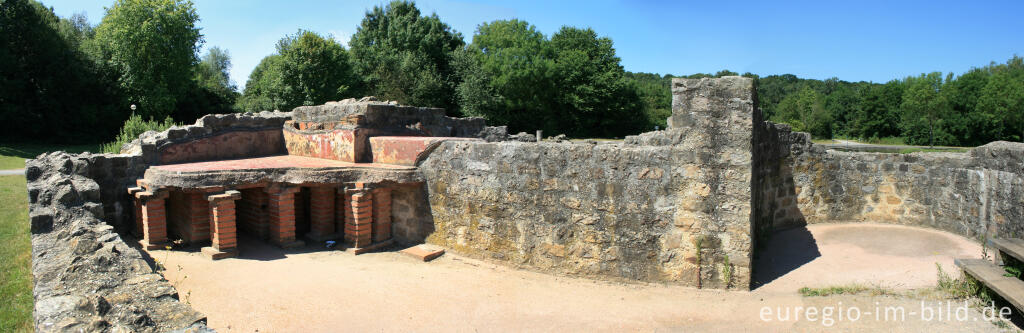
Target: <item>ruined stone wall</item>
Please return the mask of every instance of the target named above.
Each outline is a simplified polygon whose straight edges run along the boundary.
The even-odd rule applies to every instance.
[[[166,331],[191,327],[205,330],[205,317],[179,301],[177,293],[172,286],[153,270],[148,258],[136,248],[128,245],[117,232],[127,233],[134,224],[134,205],[127,191],[149,166],[171,161],[175,163],[200,159],[242,157],[238,154],[275,154],[278,148],[232,147],[238,145],[258,146],[264,141],[243,139],[265,137],[265,130],[274,126],[279,136],[281,124],[290,117],[290,113],[263,112],[255,114],[207,115],[192,125],[172,128],[162,132],[148,132],[122,149],[122,154],[89,154],[69,155],[65,153],[44,154],[26,163],[33,250],[33,266],[36,327],[38,331]],[[246,133],[235,137],[231,133]]]
[[[519,266],[566,274],[603,278],[669,282],[691,286],[748,288],[750,279],[751,237],[751,147],[754,105],[753,82],[747,78],[734,77],[721,79],[673,80],[673,115],[668,130],[628,138],[622,144],[548,143],[495,143],[445,142],[419,165],[426,180],[435,231],[427,240],[471,256],[501,260]]]
[[[105,331],[161,332],[192,327],[197,332],[205,331],[205,317],[178,300],[177,290],[152,269],[146,257],[126,243],[110,224],[104,222],[104,206],[101,202],[103,189],[91,176],[108,165],[96,161],[110,161],[90,154],[74,155],[58,152],[27,161],[26,174],[28,185],[30,218],[32,237],[32,261],[35,327],[38,332]]]
[[[792,132],[788,125],[771,123],[763,120],[759,109],[755,116],[752,190],[754,214],[753,219],[755,241],[765,240],[776,230],[805,225],[806,220],[799,208],[796,206],[798,190],[793,176],[794,157],[806,154],[811,147],[810,135],[806,133]]]
[[[796,200],[782,202],[778,207],[788,213],[778,213],[790,218],[797,212],[809,223],[840,221],[866,221],[921,226],[943,230],[978,239],[985,235],[993,236],[1004,235],[1019,236],[1024,234],[1024,170],[1020,169],[1020,154],[1024,149],[1024,144],[994,143],[974,149],[971,153],[923,153],[901,154],[842,152],[815,147],[792,158],[791,165]]]

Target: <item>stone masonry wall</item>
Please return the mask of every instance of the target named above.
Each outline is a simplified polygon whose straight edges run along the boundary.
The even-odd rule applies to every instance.
[[[156,273],[141,253],[126,243],[110,224],[105,223],[100,184],[88,176],[97,172],[96,155],[83,154],[76,156],[58,152],[43,155],[27,162],[26,175],[28,185],[30,218],[32,237],[32,265],[35,306],[35,327],[37,332],[90,332],[103,331],[126,332],[161,332],[190,328],[197,332],[205,331],[206,317],[179,301],[177,291],[160,275]]]
[[[771,231],[813,223],[838,222],[866,222],[889,223],[927,227],[951,232],[980,240],[986,237],[1006,236],[1017,237],[1024,235],[1024,175],[1024,143],[996,142],[972,149],[969,153],[915,153],[907,154],[848,152],[829,150],[813,145],[808,134],[793,132],[785,125],[763,122],[756,133],[755,168],[755,187],[756,234],[765,238]]]
[[[1012,165],[1014,155],[1024,151],[1024,144],[994,143],[977,148],[969,154],[959,153],[924,153],[902,154],[844,152],[815,148],[794,157],[792,161],[793,178],[796,195],[795,205],[808,223],[835,221],[867,221],[922,226],[943,230],[978,239],[984,236],[1024,236],[1024,172],[1019,169],[1005,171],[990,169],[989,165]],[[984,157],[982,152],[996,154]],[[788,209],[790,215],[795,211]]]
[[[179,301],[177,293],[171,285],[155,272],[145,256],[136,248],[128,245],[117,232],[127,233],[134,225],[134,205],[127,191],[150,165],[159,164],[167,151],[175,151],[176,147],[205,147],[209,149],[197,150],[197,158],[219,158],[218,151],[233,157],[237,151],[219,149],[222,144],[193,144],[205,140],[225,138],[225,134],[259,132],[269,127],[280,127],[291,113],[264,112],[255,114],[207,115],[192,125],[172,128],[162,132],[146,132],[139,139],[122,147],[122,154],[88,154],[70,155],[63,153],[44,154],[26,163],[26,176],[28,184],[30,222],[32,226],[33,264],[36,330],[41,331],[117,331],[162,332],[192,327],[198,332],[205,330],[205,317]]]
[[[751,248],[751,149],[754,104],[753,82],[747,78],[734,77],[719,79],[673,80],[673,113],[670,129],[628,138],[623,144],[444,142],[419,166],[426,179],[435,230],[427,240],[471,256],[501,260],[519,266],[566,274],[599,278],[670,282],[690,286],[718,288],[730,287],[749,288]]]

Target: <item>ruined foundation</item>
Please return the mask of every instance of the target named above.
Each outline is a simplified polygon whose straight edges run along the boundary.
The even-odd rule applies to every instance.
[[[739,77],[672,80],[673,112],[666,130],[639,134],[619,143],[555,142],[521,142],[510,138],[502,127],[486,127],[482,119],[451,119],[440,109],[410,107],[367,99],[300,107],[289,113],[209,115],[188,126],[146,133],[118,154],[47,154],[27,163],[33,243],[37,327],[42,331],[70,328],[119,327],[160,331],[203,326],[204,317],[178,301],[177,291],[155,273],[141,252],[129,245],[137,237],[146,248],[161,248],[173,241],[195,245],[211,260],[243,256],[237,249],[238,236],[251,237],[286,248],[335,239],[356,254],[395,244],[433,243],[460,254],[544,272],[611,280],[661,282],[703,288],[749,289],[753,274],[751,262],[760,244],[776,230],[823,222],[871,221],[931,227],[970,237],[1017,236],[1024,230],[1024,144],[996,142],[962,154],[896,154],[835,152],[812,145],[808,135],[762,119],[753,80]]]

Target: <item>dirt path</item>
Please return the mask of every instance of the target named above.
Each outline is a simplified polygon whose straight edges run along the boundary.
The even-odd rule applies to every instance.
[[[936,260],[951,264],[952,256],[979,256],[979,246],[951,234],[897,226],[865,225],[818,225],[777,234],[757,265],[767,273],[758,277],[765,283],[754,291],[717,291],[651,284],[620,284],[557,276],[514,269],[450,254],[427,264],[391,251],[354,256],[337,250],[286,254],[258,241],[242,241],[241,258],[212,262],[191,251],[152,251],[152,256],[168,266],[165,276],[178,287],[181,297],[209,316],[209,325],[221,332],[432,331],[681,331],[815,331],[828,329],[934,331],[990,331],[998,328],[982,319],[976,310],[969,311],[973,319],[965,322],[920,320],[921,301],[907,298],[858,296],[802,297],[795,291],[802,286],[824,286],[858,282],[905,288],[934,286]],[[833,326],[824,326],[823,318],[780,321],[778,315],[762,321],[763,312],[799,311],[808,307],[858,308],[863,314],[880,305],[905,308],[904,320],[879,321],[868,315],[858,321],[833,319]]]

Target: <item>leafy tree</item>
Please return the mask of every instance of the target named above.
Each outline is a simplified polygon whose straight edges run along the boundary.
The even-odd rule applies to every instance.
[[[196,68],[195,76],[195,80],[199,86],[212,92],[219,96],[232,101],[236,98],[237,92],[237,86],[231,81],[229,72],[231,65],[230,55],[227,51],[217,47],[212,47],[202,59]]]
[[[229,53],[217,47],[212,47],[195,68],[194,82],[185,93],[185,97],[179,99],[172,114],[173,118],[185,122],[190,122],[204,115],[214,113],[229,113],[237,111],[234,107],[239,94],[234,83],[230,81],[228,70],[231,65]]]
[[[495,123],[508,125],[514,131],[533,130],[539,128],[553,132],[555,121],[551,119],[557,89],[554,78],[556,69],[552,50],[544,35],[527,22],[514,19],[496,21],[479,25],[472,41],[458,62],[460,75],[465,79],[458,87],[458,99],[465,115],[484,117]]]
[[[951,129],[954,136],[960,139],[960,144],[977,145],[985,144],[990,141],[996,131],[993,127],[996,123],[981,110],[976,108],[983,88],[987,85],[991,76],[991,70],[987,68],[972,68],[971,70],[953,80],[949,80],[944,86],[942,92],[949,103],[953,113],[957,114],[961,122]]]
[[[459,82],[452,64],[455,51],[463,47],[462,35],[440,20],[437,15],[423,16],[413,2],[393,1],[383,7],[376,6],[368,12],[349,43],[355,70],[366,82],[366,92],[384,99],[395,100],[405,104],[446,108],[451,115],[457,113],[456,88]]]
[[[116,0],[106,13],[95,32],[95,37],[97,57],[102,60],[105,66],[119,75],[117,81],[130,100],[139,105],[141,114],[149,117],[162,118],[172,113],[178,100],[185,96],[192,83],[194,67],[198,61],[196,56],[203,39],[196,24],[199,19],[191,1],[173,0]]]
[[[595,31],[589,28],[563,27],[551,37],[550,42],[555,61],[556,86],[561,87],[557,96],[558,110],[563,110],[555,119],[554,126],[572,136],[620,136],[636,133],[647,126],[646,119],[641,113],[640,99],[635,87],[628,84],[624,77],[624,71],[617,56],[611,39],[606,37],[598,37]]]
[[[994,139],[1010,139],[1019,134],[1015,139],[1024,142],[1024,60],[1020,57],[1016,56],[1003,65],[995,66],[991,78],[981,90],[976,108],[996,131],[993,135]]]
[[[314,105],[356,96],[360,82],[353,72],[349,63],[348,54],[342,46],[332,39],[325,38],[311,31],[300,30],[297,34],[286,36],[277,43],[277,54],[265,57],[250,75],[243,96],[239,99],[238,106],[242,111],[281,110],[288,110],[301,105]]]
[[[80,16],[74,21],[60,19],[50,9],[35,1],[19,0],[1,0],[0,5],[0,138],[7,140],[73,141],[96,140],[115,131],[120,120],[115,108],[119,98],[105,77],[77,47],[87,41],[89,30],[84,18]]]
[[[268,110],[289,110],[286,106],[294,102],[288,101],[285,95],[285,89],[282,77],[282,67],[283,59],[281,55],[273,54],[263,58],[259,64],[254,68],[249,77],[242,95],[237,101],[236,108],[242,111],[249,112],[256,112]]]
[[[657,74],[625,72],[625,78],[634,88],[638,92],[643,113],[646,115],[648,124],[662,128],[666,128],[667,123],[667,119],[671,114],[671,105],[672,101],[671,88],[671,83],[672,75],[668,75],[662,76]]]
[[[908,143],[915,144],[942,145],[957,144],[956,138],[951,135],[947,129],[949,119],[949,105],[945,95],[941,93],[944,81],[942,73],[933,72],[916,77],[910,77],[906,79],[906,89],[903,95],[901,107],[902,117],[901,127]]]
[[[824,96],[819,92],[808,87],[805,87],[796,94],[790,95],[786,97],[779,103],[774,121],[790,124],[796,131],[809,132],[812,136],[822,138],[832,138],[832,118],[825,108]]]
[[[848,135],[867,139],[874,139],[899,136],[900,132],[899,123],[901,115],[900,106],[902,102],[903,88],[902,80],[893,80],[883,85],[871,85],[864,89],[861,97],[855,109],[853,117],[847,122],[848,128]]]
[[[300,105],[314,105],[337,100],[356,95],[353,87],[359,85],[349,64],[348,54],[345,49],[333,39],[325,38],[313,32],[300,30],[297,34],[282,39],[277,46],[278,53],[282,56],[281,78],[285,88],[285,95],[292,97],[289,108]]]

